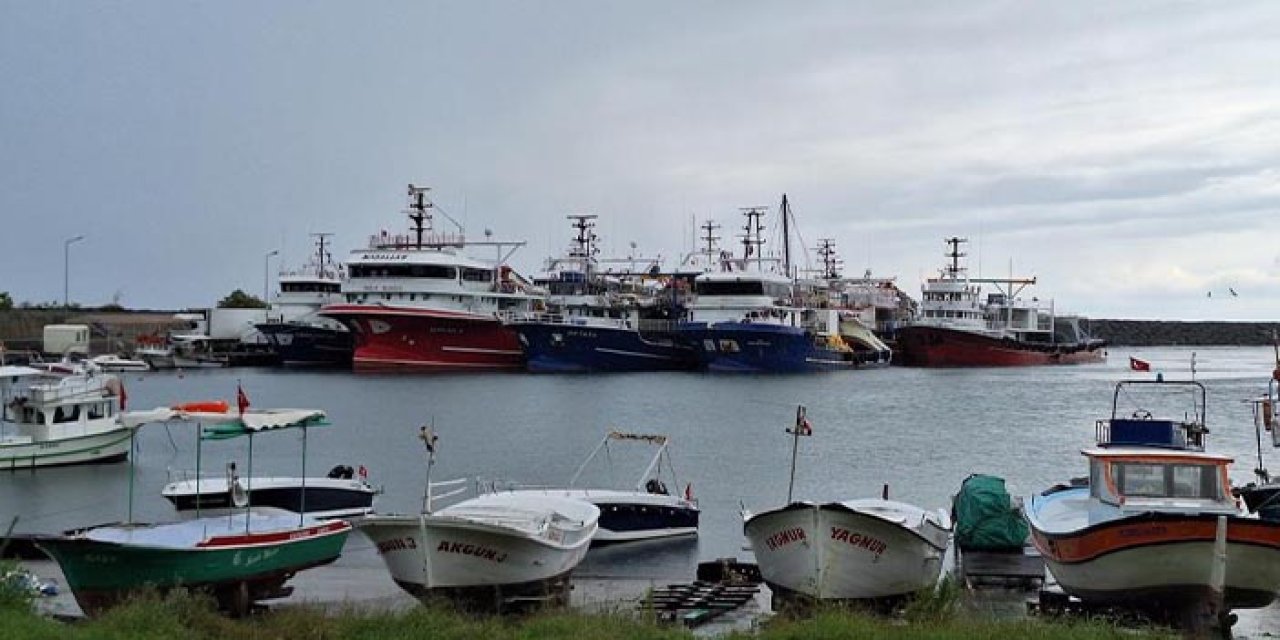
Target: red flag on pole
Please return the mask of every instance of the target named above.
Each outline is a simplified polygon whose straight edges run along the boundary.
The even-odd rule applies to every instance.
[[[237,405],[241,416],[250,405],[250,401],[245,393],[239,383],[237,385]]]
[[[1150,371],[1150,366],[1149,362],[1130,356],[1129,359],[1131,369],[1135,371]]]
[[[122,379],[120,382],[119,396],[120,402],[120,410],[123,411],[127,410],[127,400],[128,398],[126,388]]]

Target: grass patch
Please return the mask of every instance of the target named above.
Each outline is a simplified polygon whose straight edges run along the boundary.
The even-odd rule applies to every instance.
[[[0,638],[7,640],[140,640],[179,638],[194,640],[324,640],[395,639],[470,640],[474,638],[509,640],[569,639],[574,640],[691,640],[694,634],[682,628],[662,626],[625,614],[585,614],[568,611],[549,611],[516,618],[472,617],[441,607],[419,607],[401,612],[379,612],[354,609],[336,613],[303,607],[285,607],[243,620],[232,620],[217,613],[212,599],[179,591],[164,595],[147,592],[95,619],[69,624],[41,618],[28,606],[0,609]],[[909,604],[904,616],[889,619],[850,609],[822,606],[803,619],[774,618],[757,630],[729,635],[736,639],[786,640],[883,638],[964,640],[1011,637],[1053,640],[1099,640],[1174,637],[1153,632],[1140,633],[1097,622],[1063,623],[1041,620],[996,621],[968,616],[957,607],[958,597],[943,589]]]

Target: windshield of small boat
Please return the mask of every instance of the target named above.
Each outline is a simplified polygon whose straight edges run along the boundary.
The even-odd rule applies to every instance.
[[[1113,479],[1120,495],[1127,497],[1195,499],[1223,500],[1219,466],[1215,464],[1173,463],[1125,461],[1112,462]]]

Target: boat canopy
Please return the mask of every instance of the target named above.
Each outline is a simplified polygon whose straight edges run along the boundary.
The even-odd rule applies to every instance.
[[[200,423],[203,427],[201,438],[215,440],[232,438],[268,430],[329,425],[323,410],[309,409],[275,409],[247,411],[242,414],[230,412],[188,411],[178,408],[160,407],[151,410],[130,412],[121,414],[121,421],[127,428],[136,428],[148,423],[178,421]]]

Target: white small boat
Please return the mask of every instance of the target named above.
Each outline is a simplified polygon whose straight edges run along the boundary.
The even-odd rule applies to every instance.
[[[531,493],[505,492],[486,494],[434,511],[432,501],[452,497],[468,490],[463,487],[435,496],[434,488],[465,484],[465,478],[432,484],[430,476],[434,460],[436,438],[424,427],[422,436],[429,453],[423,512],[415,515],[375,515],[354,519],[355,526],[373,541],[394,581],[409,593],[424,600],[439,595],[466,605],[502,609],[507,603],[532,599],[562,604],[567,602],[569,574],[585,557],[598,526],[600,510],[588,502],[563,497]]]
[[[787,505],[752,515],[743,508],[744,527],[762,576],[777,597],[822,600],[874,600],[895,599],[929,589],[938,583],[951,531],[951,523],[944,511],[930,512],[905,503],[887,499],[887,484],[881,498],[849,500],[822,504],[792,500],[789,487]],[[800,437],[813,434],[803,406],[797,410],[796,425],[786,432],[793,436],[792,481],[794,477],[794,452]]]
[[[4,401],[0,411],[0,470],[126,460],[130,438],[130,429],[120,422],[119,415],[126,397],[123,384],[114,376],[83,369],[76,373],[57,375],[29,367],[0,366],[0,397]]]
[[[939,579],[950,534],[950,523],[944,513],[926,511],[909,504],[883,499],[860,499],[822,504],[800,502],[745,517],[745,528],[762,575],[776,594],[787,596],[799,595],[822,600],[870,600],[910,595],[933,587]]]
[[[700,512],[689,485],[685,486],[682,496],[670,459],[668,436],[610,431],[580,466],[565,489],[543,489],[515,488],[512,493],[530,494],[565,497],[592,503],[600,509],[599,527],[592,542],[602,544],[697,535]],[[606,451],[610,442],[628,442],[654,445],[657,449],[632,490],[578,488],[577,484],[583,473],[602,450]],[[674,493],[660,477],[664,458],[668,470]]]
[[[374,502],[379,490],[368,483],[364,477],[352,477],[339,465],[325,477],[260,477],[240,478],[221,475],[182,479],[168,483],[161,493],[183,517],[192,516],[198,511],[208,515],[219,515],[246,508],[259,512],[290,514],[304,513],[308,516],[319,519],[348,518],[371,514],[374,509]]]
[[[109,372],[145,372],[151,370],[151,366],[144,360],[123,358],[116,354],[103,354],[89,359],[89,362],[103,370]]]
[[[356,520],[356,527],[373,541],[396,583],[414,596],[424,599],[432,595],[483,601],[495,598],[532,597],[553,594],[587,553],[601,511],[590,503],[568,498],[517,493],[498,493],[479,496],[428,514],[410,515],[374,515]]]

